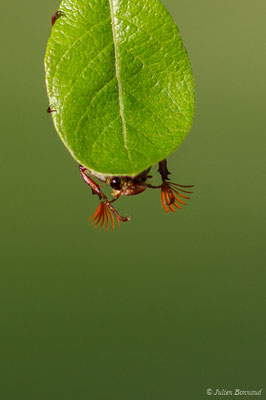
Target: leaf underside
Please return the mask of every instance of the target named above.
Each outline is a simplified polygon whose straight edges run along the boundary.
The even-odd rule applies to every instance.
[[[159,0],[63,0],[59,8],[64,14],[55,22],[48,44],[45,59],[46,83],[50,102],[57,111],[52,114],[56,130],[76,161],[88,168],[103,174],[116,175],[135,175],[165,158],[177,148],[191,127],[194,111],[194,87],[189,58],[183,44],[178,30],[170,15]]]

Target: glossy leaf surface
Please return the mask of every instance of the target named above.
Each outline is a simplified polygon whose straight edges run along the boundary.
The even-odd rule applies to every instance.
[[[47,48],[45,59],[46,81],[49,100],[56,112],[52,113],[56,129],[68,149],[76,160],[84,166],[97,172],[114,175],[134,175],[166,157],[178,147],[191,127],[194,111],[194,88],[189,58],[184,47],[178,30],[171,16],[159,0],[63,0],[59,8],[64,13],[54,24]]]

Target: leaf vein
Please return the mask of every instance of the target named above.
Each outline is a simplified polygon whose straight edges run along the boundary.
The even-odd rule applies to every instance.
[[[124,144],[124,146],[127,152],[129,161],[132,166],[132,162],[127,144],[127,140],[126,123],[124,113],[124,106],[122,96],[122,87],[119,68],[118,46],[115,29],[115,17],[114,10],[112,2],[114,0],[109,0],[110,9],[112,25],[112,30],[114,45],[115,66],[116,70],[116,77],[118,85],[119,103],[119,112],[121,117],[123,134]]]
[[[162,49],[162,45],[166,43],[174,41],[173,40],[173,36],[171,39],[164,41],[163,42],[158,39],[155,38],[148,32],[134,23],[134,22],[128,20],[128,19],[117,16],[117,18],[124,22],[128,23],[128,24],[133,26],[144,33],[155,42],[157,42],[160,46],[160,50]]]
[[[129,96],[131,96],[134,100],[140,104],[145,108],[153,115],[157,118],[165,129],[172,134],[172,132],[170,130],[164,123],[159,116],[147,107],[147,105],[135,97],[135,96],[128,92],[124,90],[125,93]]]
[[[118,114],[116,118],[115,118],[106,126],[105,127],[100,133],[95,141],[92,146],[91,151],[91,156],[92,160],[94,158],[93,154],[95,147],[96,144],[102,136],[105,131],[121,116],[119,115]]]
[[[143,131],[141,131],[131,124],[129,123],[126,124],[131,127],[133,129],[138,133],[143,136],[150,141],[157,149],[158,147],[158,145],[154,144],[156,143],[152,141],[150,137],[146,135]]]
[[[83,74],[89,67],[97,58],[100,54],[104,52],[110,45],[113,45],[113,42],[109,42],[106,46],[104,46],[102,50],[91,60],[90,60],[80,73],[78,77],[73,83],[70,87],[68,85],[69,90],[66,94],[63,99],[61,108],[63,109],[64,104],[66,99],[71,93],[75,86],[78,82],[82,76]]]
[[[106,82],[104,84],[98,91],[96,91],[90,101],[85,110],[80,117],[77,123],[77,125],[76,129],[74,133],[74,137],[76,137],[80,127],[82,121],[86,115],[89,108],[94,100],[98,97],[99,93],[101,93],[115,78],[115,76],[114,76]]]
[[[92,25],[89,30],[84,33],[74,40],[72,44],[68,47],[61,57],[56,66],[53,78],[53,83],[55,80],[55,78],[58,72],[58,70],[63,60],[64,60],[71,50],[78,42],[82,40],[91,33],[91,31],[95,26],[99,27],[98,26],[105,23],[110,20],[110,17],[108,17],[99,24]]]

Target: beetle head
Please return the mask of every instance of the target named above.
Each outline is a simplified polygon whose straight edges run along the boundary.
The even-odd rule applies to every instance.
[[[138,194],[142,192],[146,189],[146,183],[142,181],[135,178],[127,177],[112,177],[107,183],[110,185],[113,190],[113,196],[117,197],[118,196],[122,195],[129,196]]]
[[[121,195],[129,196],[138,194],[144,191],[145,191],[146,187],[147,187],[146,182],[147,178],[149,178],[148,171],[149,173],[150,167],[149,169],[144,171],[140,174],[135,177],[123,176],[119,176],[109,177],[106,182],[110,185],[113,190],[113,196],[118,197]]]

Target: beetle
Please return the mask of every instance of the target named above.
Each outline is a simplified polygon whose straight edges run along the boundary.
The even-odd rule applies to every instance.
[[[151,167],[139,174],[133,177],[127,176],[110,176],[96,173],[80,165],[79,168],[81,174],[84,181],[91,189],[93,194],[97,194],[101,202],[94,213],[89,219],[95,227],[99,226],[101,230],[106,222],[106,226],[105,230],[107,231],[110,221],[112,224],[112,230],[114,229],[115,219],[119,228],[119,221],[125,222],[130,220],[130,217],[122,217],[113,206],[112,203],[118,199],[121,195],[128,196],[139,194],[146,190],[146,188],[161,189],[161,200],[163,208],[167,214],[171,211],[175,213],[175,207],[180,210],[182,205],[187,205],[182,199],[191,199],[183,193],[189,194],[193,192],[185,190],[183,190],[194,186],[192,185],[185,186],[170,182],[168,176],[170,173],[167,168],[167,163],[166,159],[159,162],[158,172],[160,173],[162,181],[161,185],[153,186],[148,179],[153,177],[149,174]],[[97,183],[93,179],[88,176],[88,173],[95,178],[111,187],[112,191],[113,200],[109,201]]]

